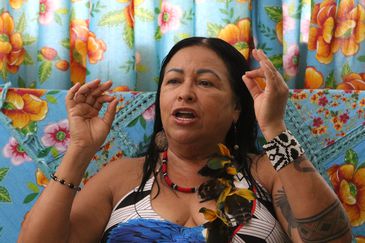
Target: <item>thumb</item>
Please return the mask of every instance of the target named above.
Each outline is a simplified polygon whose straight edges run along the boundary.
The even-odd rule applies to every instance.
[[[111,127],[113,121],[116,113],[116,107],[118,103],[118,99],[114,98],[109,104],[107,110],[104,115],[103,119],[106,124],[110,127]]]
[[[263,91],[254,79],[250,78],[243,74],[242,79],[248,89],[250,93],[253,98],[254,99],[262,93]]]

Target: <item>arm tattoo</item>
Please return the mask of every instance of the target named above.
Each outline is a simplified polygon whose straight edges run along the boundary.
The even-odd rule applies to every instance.
[[[307,167],[301,166],[301,162],[302,162],[307,159],[306,158],[305,156],[300,156],[300,157],[293,161],[294,165],[294,167],[297,171],[302,172],[315,172],[315,169],[311,167]]]
[[[316,215],[307,218],[301,219],[296,219],[293,214],[285,192],[284,188],[278,190],[274,197],[274,205],[280,209],[283,215],[286,219],[288,223],[288,227],[287,230],[289,237],[293,237],[291,232],[293,229],[297,229],[303,241],[307,243],[325,243],[332,240],[336,239],[344,235],[350,230],[350,226],[348,222],[347,217],[344,211],[337,200],[327,208],[321,212]]]
[[[283,215],[286,219],[288,223],[288,227],[287,230],[289,236],[291,237],[291,230],[297,228],[297,223],[294,217],[289,203],[285,192],[284,188],[281,189],[280,188],[274,196],[274,205],[280,209]]]
[[[304,242],[313,243],[324,243],[338,238],[342,236],[350,230],[350,227],[347,218],[344,211],[340,205],[340,203],[336,200],[335,202],[321,212],[314,216],[302,219],[296,219],[299,233]]]

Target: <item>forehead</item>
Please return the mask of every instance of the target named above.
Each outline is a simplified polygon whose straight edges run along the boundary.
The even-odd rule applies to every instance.
[[[186,47],[180,50],[171,58],[169,62],[166,66],[166,72],[170,68],[179,68],[184,70],[187,69],[195,69],[208,68],[220,73],[222,75],[227,76],[227,70],[225,65],[222,59],[212,50],[206,47],[200,46],[193,46],[189,47]]]

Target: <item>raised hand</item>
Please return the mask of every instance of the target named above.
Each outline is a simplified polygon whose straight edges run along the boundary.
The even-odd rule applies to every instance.
[[[262,50],[256,50],[255,48],[252,52],[254,58],[259,62],[260,66],[259,68],[246,72],[242,77],[243,80],[251,94],[254,100],[254,105],[256,117],[261,130],[266,140],[270,140],[286,129],[284,121],[286,103],[287,103],[289,89],[283,78]],[[255,78],[264,78],[267,86],[262,90],[255,80]]]
[[[112,85],[111,80],[101,84],[100,80],[96,80],[81,86],[78,82],[68,92],[66,98],[66,106],[70,127],[71,142],[70,146],[75,146],[93,153],[95,153],[103,143],[109,133],[116,110],[117,100],[113,97],[104,93],[105,91],[109,90]],[[99,117],[99,112],[105,102],[109,103],[107,110],[103,117]]]

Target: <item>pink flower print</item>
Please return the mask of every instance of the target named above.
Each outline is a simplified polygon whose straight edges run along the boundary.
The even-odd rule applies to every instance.
[[[152,105],[142,114],[143,118],[147,121],[151,120],[155,118],[155,104]]]
[[[44,130],[45,134],[41,139],[43,144],[48,147],[53,146],[60,152],[64,152],[69,144],[70,138],[69,128],[67,119],[66,119],[56,123],[51,124],[47,126],[46,126]]]
[[[286,54],[284,55],[283,66],[286,74],[293,77],[294,76],[297,74],[298,68],[299,53],[299,49],[297,45],[293,45],[289,47]]]
[[[282,8],[283,14],[283,32],[284,34],[289,31],[293,30],[295,27],[295,19],[291,17],[289,12],[289,8],[287,4],[283,4]]]
[[[54,13],[58,6],[57,5],[57,1],[59,0],[40,0],[39,7],[39,22],[42,24],[46,25],[48,24],[52,21],[54,17]]]
[[[20,165],[25,162],[27,161],[31,161],[31,159],[26,153],[22,147],[13,136],[9,139],[9,143],[5,145],[3,149],[3,153],[4,157],[8,158],[12,158],[11,159],[12,164],[16,165]]]
[[[346,124],[349,119],[350,118],[348,114],[346,113],[345,113],[341,115],[340,114],[339,118],[341,122],[345,124],[345,122]]]
[[[323,121],[322,118],[318,117],[317,117],[313,119],[313,127],[321,127],[319,126],[323,125]]]
[[[171,4],[167,2],[163,1],[161,7],[161,11],[158,17],[158,24],[160,28],[161,33],[164,33],[170,30],[177,30],[180,24],[180,19],[182,15],[182,10],[177,6]]]
[[[318,102],[319,105],[322,106],[326,106],[328,103],[328,99],[324,96],[320,98]]]

